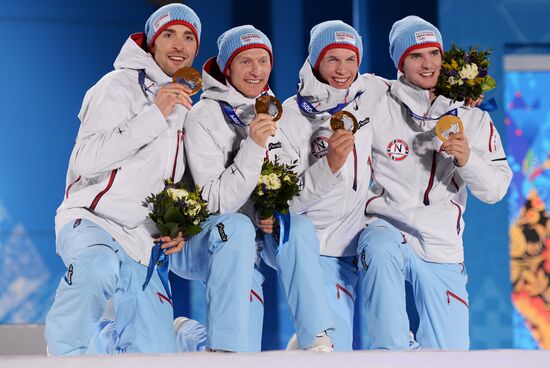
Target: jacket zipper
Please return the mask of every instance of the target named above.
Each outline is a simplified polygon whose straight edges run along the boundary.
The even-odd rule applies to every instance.
[[[70,188],[75,184],[81,179],[81,178],[80,174],[73,182],[72,181],[68,187],[67,186],[66,193],[66,199],[68,199]]]
[[[450,202],[457,207],[458,211],[457,222],[456,226],[457,230],[457,235],[459,235],[461,230],[460,219],[461,219],[462,211],[460,206],[452,200]]]
[[[426,206],[430,204],[429,199],[429,194],[433,186],[435,176],[436,168],[436,156],[437,154],[435,150],[433,153],[431,170],[430,173],[430,177],[429,181],[428,186],[424,194],[424,198],[423,202]]]
[[[92,202],[89,208],[89,210],[93,212],[95,209],[99,201],[106,192],[111,188],[118,171],[118,169],[114,169],[111,173],[107,186],[99,193],[96,196]]]
[[[176,170],[178,157],[180,144],[180,134],[181,136],[181,140],[183,140],[184,134],[182,130],[178,130],[177,133],[177,140],[176,151],[173,166],[171,178],[173,182],[174,181]]]

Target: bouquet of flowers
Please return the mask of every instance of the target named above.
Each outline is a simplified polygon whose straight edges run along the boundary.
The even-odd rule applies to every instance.
[[[196,187],[194,191],[187,190],[182,182],[174,184],[170,179],[165,179],[165,189],[157,194],[152,194],[144,201],[143,205],[150,209],[149,217],[155,222],[157,228],[162,236],[169,236],[174,239],[180,231],[187,237],[198,234],[202,229],[199,224],[211,215],[207,208],[207,202],[202,199],[200,188]]]
[[[435,91],[435,95],[442,95],[455,101],[462,101],[467,99],[476,100],[485,92],[495,88],[496,84],[495,80],[488,74],[490,50],[478,50],[477,47],[470,47],[468,52],[460,48],[453,44],[449,51],[444,52],[440,76]]]
[[[255,204],[261,218],[268,218],[274,215],[275,210],[283,214],[288,214],[290,200],[299,194],[300,189],[298,183],[298,178],[296,174],[293,170],[297,165],[288,165],[279,163],[279,159],[276,155],[273,162],[265,158],[259,179],[255,188],[251,195],[251,199]]]

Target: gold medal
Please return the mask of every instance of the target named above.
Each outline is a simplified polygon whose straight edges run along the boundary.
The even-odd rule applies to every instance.
[[[330,122],[330,126],[333,131],[340,129],[344,129],[350,131],[355,134],[358,128],[358,124],[357,120],[353,114],[347,111],[341,111],[337,112],[331,117]]]
[[[282,105],[280,101],[276,97],[269,95],[262,95],[256,99],[255,106],[256,114],[263,113],[272,116],[274,122],[280,119],[283,111]]]
[[[196,94],[202,87],[202,78],[200,73],[195,69],[191,67],[184,67],[179,69],[173,74],[172,79],[174,83],[178,83],[183,85],[187,87],[191,90],[190,96]]]
[[[464,128],[461,119],[456,116],[452,115],[446,115],[437,121],[435,128],[435,132],[438,138],[443,142],[447,141],[451,133],[456,133],[463,132]]]

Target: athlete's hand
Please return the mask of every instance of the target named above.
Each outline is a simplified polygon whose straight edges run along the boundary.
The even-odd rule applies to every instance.
[[[156,239],[158,241],[162,241],[161,249],[167,249],[167,250],[164,255],[168,255],[179,252],[183,249],[186,240],[183,236],[181,232],[179,232],[177,237],[173,239],[171,237],[167,236]]]
[[[337,129],[328,140],[328,147],[327,160],[330,168],[333,173],[336,173],[345,163],[349,154],[354,148],[354,136],[352,132],[344,129]]]
[[[271,218],[262,219],[264,218],[259,218],[258,222],[259,226],[263,233],[268,234],[272,234],[274,229],[276,225],[276,220],[274,216],[269,217]]]
[[[161,88],[157,93],[155,103],[158,107],[165,118],[166,119],[173,109],[175,105],[179,103],[188,109],[191,109],[192,105],[192,101],[189,95],[192,91],[187,87],[183,86],[182,84],[176,83],[169,83]]]
[[[470,154],[470,150],[467,138],[463,132],[457,133],[451,133],[448,140],[443,143],[441,147],[441,150],[446,152],[454,157],[457,166],[462,167],[467,163]]]
[[[482,93],[479,98],[475,100],[470,99],[466,99],[464,103],[465,106],[474,107],[478,107],[482,103],[484,99],[484,95]]]
[[[250,124],[249,135],[254,142],[260,146],[265,148],[267,143],[269,136],[274,136],[277,130],[277,123],[273,121],[272,117],[268,114],[258,114],[253,120]]]

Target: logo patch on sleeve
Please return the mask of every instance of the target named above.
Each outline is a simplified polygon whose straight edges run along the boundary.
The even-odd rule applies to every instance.
[[[415,32],[415,35],[416,43],[435,42],[437,42],[436,36],[433,30],[425,30],[421,31]]]
[[[341,31],[337,31],[336,33],[335,31],[335,41],[339,43],[345,43],[354,45],[356,44],[356,40],[355,36],[351,33]]]
[[[223,223],[218,223],[216,226],[218,230],[220,237],[220,238],[223,242],[227,242],[228,241],[228,237],[226,234],[224,230],[224,226],[225,227]]]
[[[388,144],[386,152],[389,158],[395,161],[402,161],[408,156],[409,152],[409,146],[404,140],[400,139],[394,139]]]

